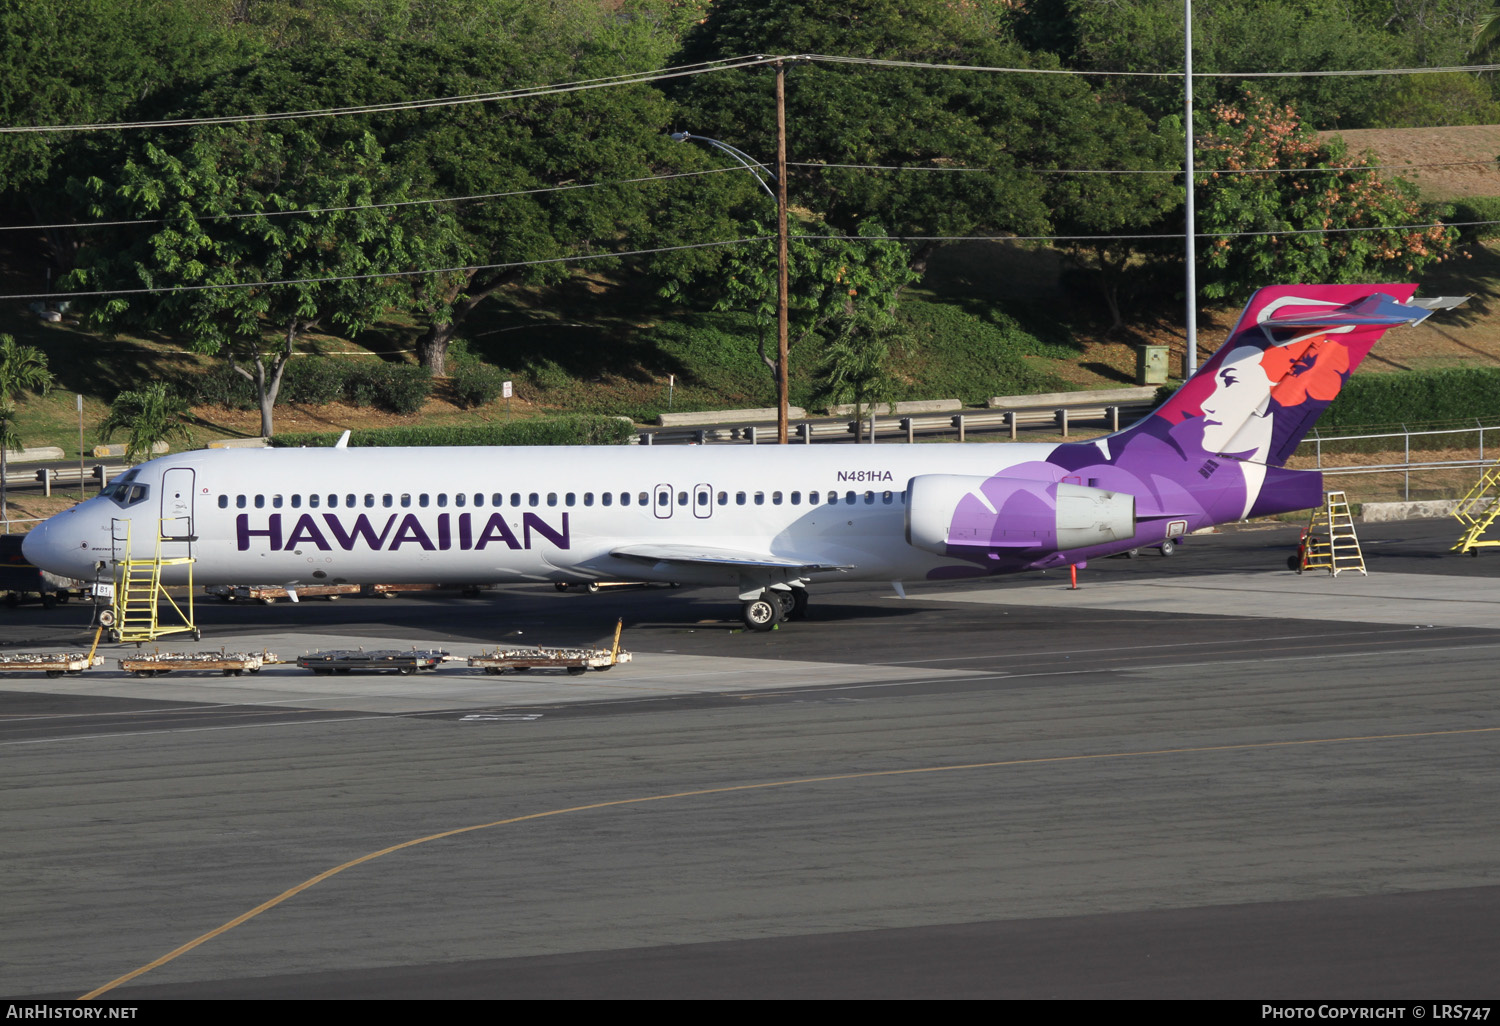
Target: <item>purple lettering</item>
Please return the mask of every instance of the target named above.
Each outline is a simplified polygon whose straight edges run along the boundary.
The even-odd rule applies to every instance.
[[[502,513],[494,513],[489,518],[474,548],[478,551],[484,549],[491,540],[502,541],[512,550],[520,550],[521,546],[506,523]]]
[[[281,514],[269,514],[266,530],[250,530],[249,525],[249,514],[240,513],[236,518],[238,551],[247,551],[250,547],[250,538],[255,537],[263,537],[268,539],[270,549],[274,550],[282,548]]]
[[[460,550],[470,550],[473,546],[471,519],[471,515],[467,513],[458,515],[459,541]]]
[[[392,540],[390,548],[394,552],[405,542],[416,542],[423,550],[432,551],[435,547],[429,537],[421,526],[415,514],[406,514],[402,519],[401,524]]]
[[[283,546],[287,550],[291,550],[300,544],[310,544],[323,551],[329,551],[331,547],[311,514],[302,514],[299,518]]]
[[[352,530],[346,533],[335,515],[327,512],[324,519],[340,547],[347,551],[353,549],[356,538],[363,537],[367,546],[373,550],[380,550],[396,518],[394,514],[390,516],[380,534],[376,535],[367,517],[362,513],[356,518]]]
[[[532,548],[531,533],[533,527],[541,535],[548,539],[559,548],[564,549],[570,548],[569,516],[568,512],[561,513],[562,521],[560,532],[550,527],[539,515],[528,512],[523,514],[523,530],[526,549]]]
[[[451,549],[450,515],[446,513],[438,514],[437,522],[438,536],[438,548],[445,551]]]

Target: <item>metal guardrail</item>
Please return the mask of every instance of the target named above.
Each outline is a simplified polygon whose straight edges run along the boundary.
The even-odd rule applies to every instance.
[[[0,522],[4,529],[3,533],[8,534],[12,533],[12,524],[30,524],[41,523],[45,518],[20,518],[18,519],[7,519]]]
[[[1326,476],[1343,476],[1382,473],[1403,473],[1403,498],[1410,502],[1410,475],[1415,471],[1446,469],[1454,470],[1487,466],[1496,462],[1485,457],[1485,432],[1500,432],[1500,427],[1483,425],[1477,419],[1473,427],[1400,431],[1352,435],[1323,435],[1315,429],[1299,446],[1297,452],[1312,447],[1317,469],[1322,470]],[[1323,446],[1340,443],[1379,440],[1401,440],[1403,462],[1381,465],[1349,466],[1325,465]],[[1434,438],[1478,434],[1477,457],[1413,463],[1411,457],[1413,439]]]
[[[1072,425],[1084,422],[1101,422],[1113,431],[1154,409],[1151,403],[1102,405],[1095,403],[1075,403],[1042,407],[1001,410],[975,409],[962,412],[915,415],[897,418],[876,413],[860,421],[840,419],[810,420],[791,425],[791,441],[806,445],[818,440],[843,440],[853,436],[859,439],[905,436],[906,441],[914,441],[917,434],[930,435],[955,434],[964,442],[969,431],[1007,431],[1014,441],[1020,427],[1055,427],[1067,438]],[[643,430],[635,439],[636,444],[762,444],[775,440],[775,429],[764,425],[749,425]]]

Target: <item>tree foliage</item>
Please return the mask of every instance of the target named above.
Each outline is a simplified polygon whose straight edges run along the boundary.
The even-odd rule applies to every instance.
[[[1204,296],[1240,300],[1260,285],[1309,281],[1337,283],[1407,280],[1447,252],[1456,236],[1454,229],[1413,227],[1424,220],[1410,189],[1398,179],[1384,181],[1366,157],[1351,156],[1338,138],[1323,143],[1298,120],[1293,109],[1249,94],[1238,104],[1220,104],[1212,110],[1213,129],[1199,141],[1198,230],[1202,234],[1243,233],[1235,237],[1210,238],[1199,250],[1205,274],[1199,278]],[[1292,173],[1260,174],[1268,169]]]
[[[891,318],[899,291],[915,278],[901,244],[882,238],[885,229],[873,222],[865,222],[855,237],[844,237],[823,226],[808,222],[793,228],[789,246],[788,313],[788,352],[815,333],[826,331],[832,325],[859,315],[867,325]],[[752,221],[749,229],[761,241],[735,248],[717,270],[692,282],[673,281],[664,290],[668,299],[686,299],[698,291],[714,295],[713,309],[747,311],[755,317],[758,353],[774,385],[778,379],[779,361],[775,340],[778,316],[778,267],[774,231]]]
[[[16,400],[28,391],[43,395],[50,391],[54,380],[45,355],[34,347],[17,344],[14,338],[8,334],[0,334],[0,520],[8,520],[5,486],[5,477],[8,451],[22,449],[22,443],[15,430]]]
[[[303,334],[323,324],[352,335],[391,308],[410,303],[413,293],[440,287],[436,276],[403,273],[443,264],[452,254],[442,213],[432,206],[401,206],[409,185],[395,176],[372,137],[319,123],[275,122],[197,129],[177,148],[142,139],[131,145],[112,182],[96,177],[78,184],[99,219],[147,219],[153,223],[122,229],[114,247],[94,249],[67,283],[80,290],[151,290],[142,295],[112,295],[87,304],[89,320],[103,330],[139,325],[186,336],[197,352],[226,355],[232,368],[256,384],[264,434],[273,433],[272,411],[284,367]]]
[[[190,405],[165,382],[156,380],[139,389],[122,391],[117,395],[100,427],[102,437],[107,440],[122,429],[128,432],[126,457],[128,462],[135,463],[150,458],[157,444],[174,440],[190,443],[192,438],[184,419],[189,415]]]

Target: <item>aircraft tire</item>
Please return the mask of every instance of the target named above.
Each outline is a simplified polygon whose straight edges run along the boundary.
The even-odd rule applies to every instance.
[[[1171,557],[1175,551],[1176,544],[1173,539],[1165,539],[1158,548],[1162,557]]]
[[[755,632],[767,632],[773,629],[780,621],[782,617],[780,601],[768,596],[768,592],[761,596],[745,602],[742,607],[742,620],[748,630]]]
[[[791,593],[792,597],[792,604],[791,611],[787,616],[787,620],[798,621],[806,618],[809,599],[809,594],[806,588],[794,588]]]
[[[796,603],[794,595],[789,591],[774,591],[774,596],[780,607],[780,615],[779,620],[784,621],[793,619]]]

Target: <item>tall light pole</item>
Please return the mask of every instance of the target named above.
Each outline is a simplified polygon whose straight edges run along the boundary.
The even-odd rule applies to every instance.
[[[778,444],[789,444],[789,387],[788,364],[789,334],[789,250],[788,206],[786,186],[786,149],[784,67],[777,61],[776,69],[777,150],[774,194],[766,183],[764,166],[739,149],[719,140],[686,132],[671,133],[671,138],[676,141],[699,141],[710,145],[728,154],[750,172],[764,191],[777,203],[777,354]]]
[[[1185,65],[1184,82],[1185,104],[1185,187],[1186,191],[1185,214],[1186,300],[1186,350],[1184,364],[1184,379],[1193,376],[1197,367],[1195,235],[1194,162],[1192,67],[1192,11],[1191,0],[1185,0]]]

